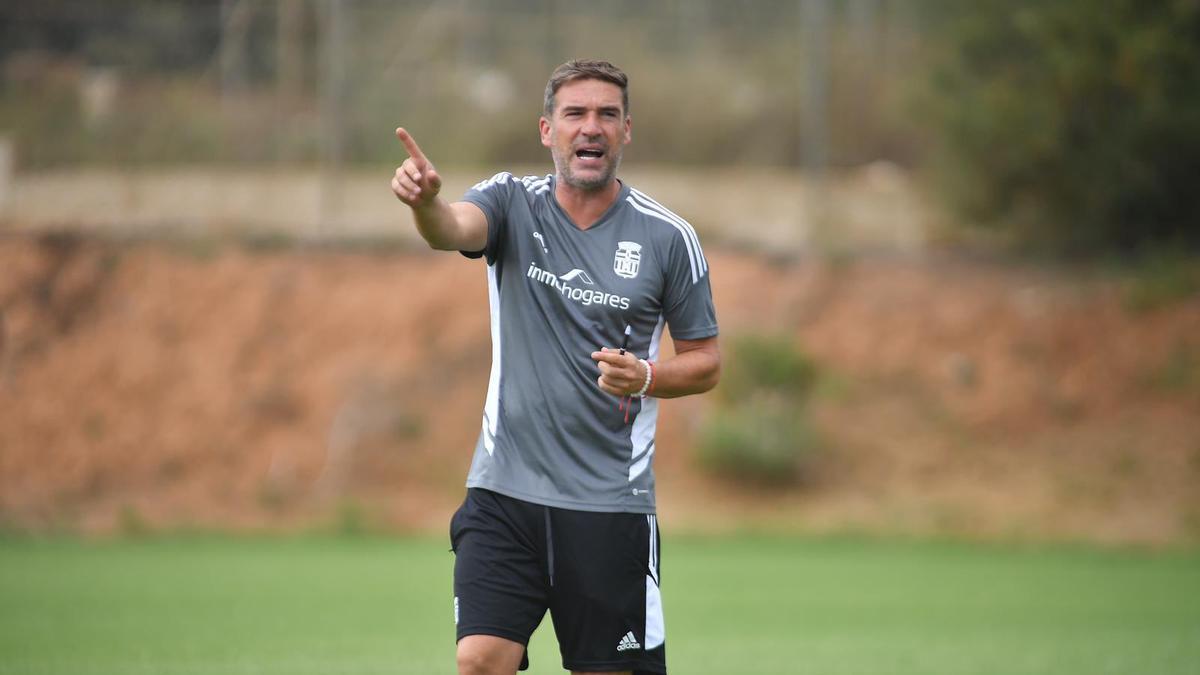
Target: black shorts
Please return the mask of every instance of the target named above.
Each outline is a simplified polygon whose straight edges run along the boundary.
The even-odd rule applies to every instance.
[[[525,645],[549,609],[562,656],[562,667],[568,670],[613,671],[631,670],[637,673],[666,673],[664,630],[659,584],[659,539],[655,515],[584,512],[537,505],[473,487],[451,521],[450,538],[456,557],[454,573],[454,601],[457,639],[478,634],[499,636]],[[528,668],[527,653],[520,669]]]

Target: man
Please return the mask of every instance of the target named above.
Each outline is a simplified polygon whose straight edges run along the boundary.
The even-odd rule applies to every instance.
[[[409,155],[390,182],[395,195],[411,208],[418,231],[432,247],[486,258],[491,317],[492,365],[480,436],[467,482],[468,496],[451,521],[458,670],[462,675],[511,675],[528,665],[525,645],[549,609],[566,669],[576,673],[665,673],[665,636],[659,588],[659,561],[652,461],[658,399],[706,392],[718,382],[720,364],[707,264],[692,226],[647,196],[615,178],[624,146],[632,140],[626,75],[607,61],[571,61],[554,70],[546,89],[540,135],[555,164],[553,176],[516,178],[503,172],[470,188],[461,202],[448,203],[438,196],[442,179],[408,132],[396,130]],[[676,356],[659,362],[659,343],[665,322],[671,328]]]

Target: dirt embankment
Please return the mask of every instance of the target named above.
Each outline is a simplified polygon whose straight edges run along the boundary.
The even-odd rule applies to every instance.
[[[457,502],[477,432],[490,358],[485,280],[479,264],[454,255],[245,249],[196,245],[121,245],[59,237],[0,239],[0,520],[10,526],[108,531],[125,527],[301,527],[334,517],[373,519],[396,527],[440,531]],[[825,376],[810,412],[828,448],[805,483],[787,491],[738,488],[698,470],[688,451],[713,402],[702,396],[665,403],[657,459],[661,510],[675,529],[727,529],[751,525],[810,531],[846,530],[1157,542],[1200,540],[1200,298],[1134,315],[1126,309],[1114,282],[960,261],[864,260],[852,263],[779,265],[751,255],[713,251],[710,256],[723,337],[758,331],[789,334],[821,364]]]

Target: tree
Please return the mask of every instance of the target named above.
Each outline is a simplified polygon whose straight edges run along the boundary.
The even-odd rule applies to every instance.
[[[1166,244],[1200,245],[1200,56],[1200,3],[1192,0],[1002,0],[930,0],[923,4],[929,29],[932,63],[925,107],[943,142],[938,161],[943,188],[961,213],[978,222],[1007,230],[1017,241],[1065,254],[1088,254]]]

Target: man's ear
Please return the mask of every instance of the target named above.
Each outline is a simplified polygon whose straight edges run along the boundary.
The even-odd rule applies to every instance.
[[[544,116],[539,117],[539,131],[542,145],[546,147],[551,147],[551,122]]]
[[[626,116],[624,124],[624,139],[623,143],[626,144],[630,143],[632,139],[632,121],[631,116]]]

